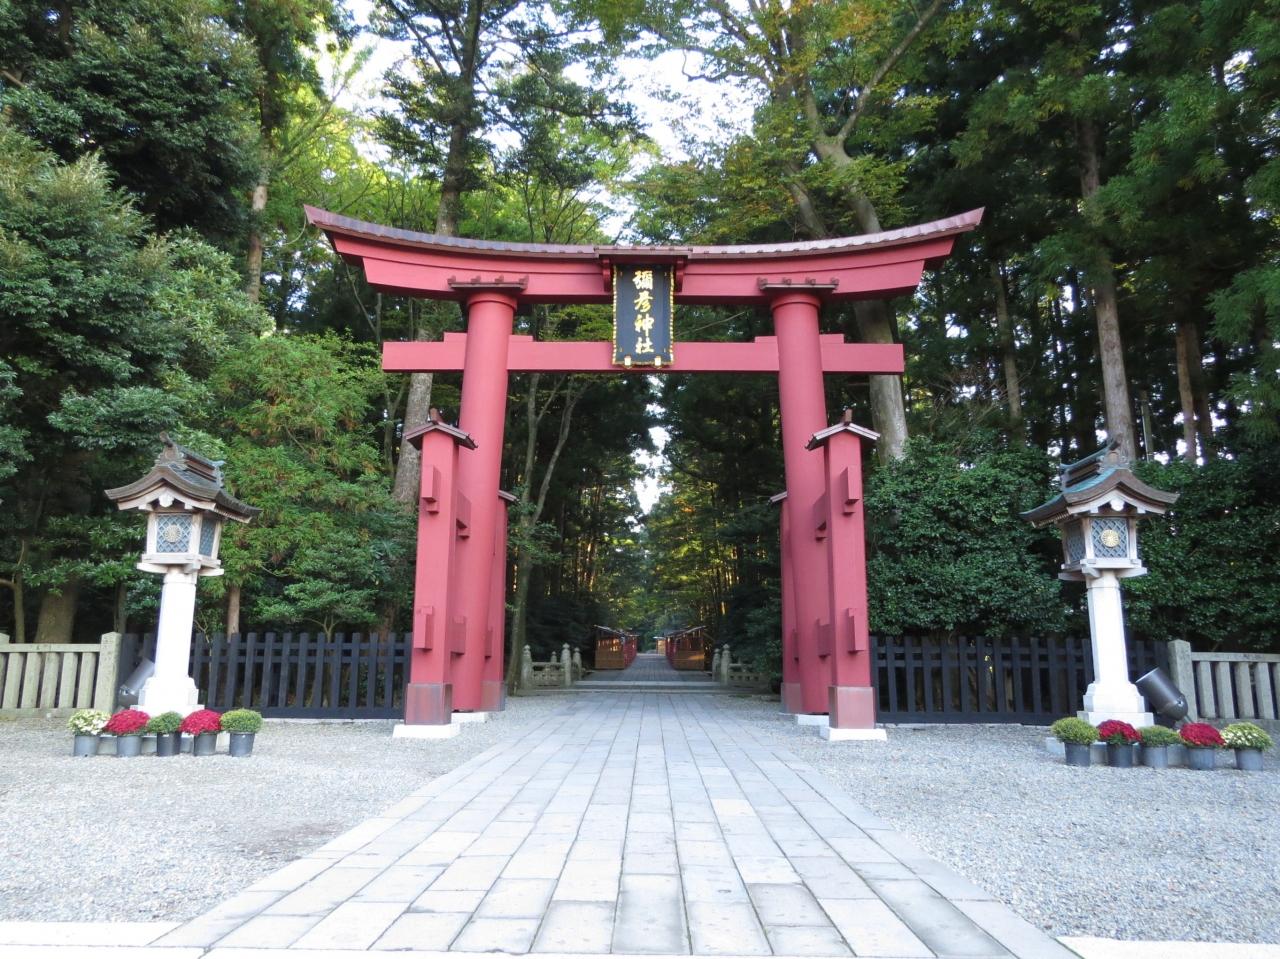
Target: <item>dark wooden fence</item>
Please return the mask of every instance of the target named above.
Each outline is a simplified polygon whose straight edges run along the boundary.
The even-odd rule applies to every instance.
[[[193,637],[190,671],[206,707],[222,711],[235,708],[253,708],[268,717],[374,719],[402,718],[404,689],[408,678],[409,634],[333,634],[331,638],[311,632],[262,632],[227,637],[220,634]],[[154,638],[126,637],[126,653],[133,652],[128,662],[136,662],[138,655],[153,656]]]
[[[879,719],[886,722],[956,723],[980,722],[1044,724],[1080,709],[1080,699],[1093,676],[1089,639],[874,637],[873,681],[877,687]],[[408,634],[335,634],[327,641],[322,634],[280,631],[228,637],[197,635],[193,640],[191,670],[204,704],[219,711],[239,707],[255,708],[267,716],[307,718],[402,718],[410,639]],[[1166,643],[1129,640],[1130,675],[1135,678],[1156,665],[1167,668]],[[154,637],[129,635],[122,641],[120,674],[123,682],[141,656],[154,657]]]
[[[1081,697],[1094,677],[1089,639],[1050,639],[962,637],[939,639],[924,637],[874,637],[873,681],[877,687],[879,719],[886,722],[961,723],[975,722],[1044,724],[1080,709]],[[1167,668],[1166,643],[1129,640],[1129,672],[1134,679],[1156,666]]]

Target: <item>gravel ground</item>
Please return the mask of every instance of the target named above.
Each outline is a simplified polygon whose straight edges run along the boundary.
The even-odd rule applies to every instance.
[[[516,697],[487,723],[464,725],[456,738],[442,741],[391,740],[391,722],[343,723],[268,722],[249,759],[232,759],[224,753],[197,761],[186,755],[163,760],[147,756],[125,761],[108,756],[75,760],[63,720],[0,720],[0,920],[181,920],[195,917],[246,886],[386,808],[420,786],[500,742],[544,720],[566,704],[563,696]]]
[[[1051,934],[1133,939],[1280,943],[1280,761],[1269,753],[1262,773],[1241,773],[1224,753],[1217,771],[1073,768],[1049,756],[1042,745],[1048,729],[1017,726],[939,726],[891,729],[888,744],[828,743],[779,717],[776,706],[759,698],[723,700],[725,706],[766,741],[781,743],[843,787],[855,799],[908,834],[935,856],[1010,905],[1018,913]]]

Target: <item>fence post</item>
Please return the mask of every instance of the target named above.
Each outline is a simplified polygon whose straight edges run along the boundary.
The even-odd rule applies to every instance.
[[[1188,719],[1195,720],[1199,718],[1199,712],[1194,671],[1191,656],[1191,648],[1189,642],[1182,640],[1172,640],[1167,645],[1169,668],[1173,683],[1186,696],[1189,708]]]
[[[122,637],[120,633],[113,632],[101,635],[93,703],[95,709],[110,713],[114,712],[116,701],[120,646]]]
[[[720,670],[721,650],[716,648],[713,655],[711,670],[713,678],[717,681],[719,681],[720,675]]]
[[[533,684],[533,661],[530,646],[524,645],[521,657],[520,684],[521,688],[531,688]]]
[[[572,661],[569,644],[563,643],[560,659],[563,685],[567,687],[572,685]]]
[[[718,678],[720,682],[727,685],[731,679],[731,672],[732,656],[730,646],[725,644],[722,650],[722,654],[720,660],[720,667],[721,673]]]
[[[580,648],[574,647],[572,654],[572,665],[574,680],[581,679],[583,672],[583,666]]]

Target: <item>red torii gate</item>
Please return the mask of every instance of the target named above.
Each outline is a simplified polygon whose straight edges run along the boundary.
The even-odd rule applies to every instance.
[[[403,731],[446,735],[455,713],[501,709],[504,703],[503,634],[507,509],[499,482],[509,372],[607,373],[774,372],[778,375],[786,489],[782,502],[784,706],[793,713],[829,714],[829,727],[855,737],[874,729],[875,709],[868,643],[860,441],[877,435],[845,421],[829,428],[822,379],[824,373],[898,374],[905,368],[899,344],[856,344],[818,331],[823,300],[877,299],[912,292],[925,271],[950,254],[956,236],[978,226],[981,210],[926,224],[868,235],[809,242],[726,246],[577,246],[471,240],[400,230],[306,207],[307,215],[348,262],[362,266],[370,285],[391,293],[461,302],[468,332],[447,334],[439,341],[385,343],[383,369],[402,372],[463,371],[462,394],[458,428],[434,420],[404,437],[423,450],[411,666]],[[624,368],[616,365],[608,342],[543,342],[511,333],[517,307],[533,303],[610,303],[614,266],[671,266],[677,303],[769,307],[776,335],[742,343],[678,343],[669,366]]]

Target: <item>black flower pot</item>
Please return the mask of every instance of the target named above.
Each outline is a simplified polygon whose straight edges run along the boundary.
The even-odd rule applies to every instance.
[[[1216,749],[1211,747],[1198,747],[1188,746],[1186,750],[1188,768],[1195,770],[1207,771],[1212,770],[1216,767]]]
[[[170,757],[178,755],[179,749],[179,733],[161,733],[156,735],[156,757]]]
[[[1132,768],[1134,764],[1134,746],[1128,743],[1120,744],[1106,743],[1108,766],[1119,768]]]
[[[246,757],[251,755],[254,742],[255,733],[243,732],[230,732],[229,755],[233,757]]]
[[[1090,744],[1074,743],[1064,743],[1065,759],[1066,764],[1071,766],[1088,767],[1091,762],[1091,748]]]
[[[95,735],[78,734],[74,736],[73,751],[72,756],[79,757],[96,756],[98,751],[99,736]]]
[[[1262,751],[1258,749],[1246,748],[1235,748],[1236,768],[1242,771],[1262,771],[1263,767]]]
[[[1150,768],[1165,769],[1169,768],[1168,746],[1158,746],[1142,745],[1142,757],[1143,765]]]
[[[202,733],[194,737],[192,752],[194,756],[212,756],[216,754],[217,733]]]
[[[116,755],[119,757],[136,757],[141,755],[142,743],[142,737],[139,735],[116,736]]]

